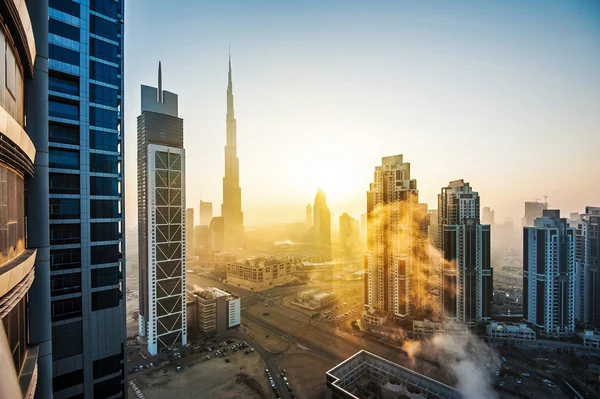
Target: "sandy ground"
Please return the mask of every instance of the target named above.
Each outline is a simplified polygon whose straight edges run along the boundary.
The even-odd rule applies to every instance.
[[[256,339],[264,349],[273,354],[283,353],[290,348],[290,343],[287,341],[282,339],[275,334],[273,334],[268,331],[249,321],[244,319],[242,322],[242,327],[245,335],[252,339]]]
[[[325,397],[325,375],[326,371],[332,368],[334,364],[309,353],[295,353],[287,356],[278,361],[278,366],[286,369],[286,374],[295,395],[300,399],[306,399],[321,398]]]
[[[164,373],[162,366],[130,375],[129,379],[134,381],[145,397],[149,399],[169,398],[204,398],[225,399],[234,398],[255,399],[268,398],[272,396],[264,371],[264,364],[257,352],[246,355],[242,352],[232,352],[228,357],[232,363],[226,363],[223,358],[205,359],[206,354],[199,354],[182,359],[166,366],[168,372]],[[175,365],[180,365],[184,367],[182,372],[175,372]],[[137,397],[130,386],[129,391],[129,397]]]

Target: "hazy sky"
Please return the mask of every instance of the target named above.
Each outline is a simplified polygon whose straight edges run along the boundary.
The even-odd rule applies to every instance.
[[[366,191],[381,157],[401,153],[411,165],[412,178],[417,178],[421,201],[436,209],[438,192],[451,180],[464,178],[480,193],[482,205],[496,209],[496,220],[510,216],[520,221],[524,202],[547,194],[550,205],[566,213],[583,210],[584,205],[600,205],[600,2],[594,1],[326,1],[322,0],[280,1],[127,0],[125,20],[125,81],[127,228],[136,227],[136,119],[140,111],[140,84],[156,85],[157,63],[162,60],[164,89],[178,93],[180,115],[184,120],[187,177],[187,206],[197,210],[200,199],[213,202],[216,215],[220,214],[224,155],[228,44],[231,44],[241,186],[246,225],[303,220],[305,204],[312,203],[318,186],[325,190],[335,218],[345,211],[357,217],[366,210]]]

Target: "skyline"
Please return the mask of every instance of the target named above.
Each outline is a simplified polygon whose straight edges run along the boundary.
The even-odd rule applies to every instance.
[[[492,207],[500,223],[509,215],[518,226],[523,213],[523,202],[548,195],[549,206],[568,214],[599,203],[600,187],[586,183],[600,178],[593,148],[600,144],[600,78],[593,72],[600,61],[600,5],[559,1],[544,9],[531,3],[468,4],[470,13],[463,15],[460,8],[440,3],[435,11],[418,4],[388,4],[365,11],[357,1],[344,8],[310,2],[306,8],[269,2],[211,4],[197,1],[176,9],[157,2],[150,2],[136,13],[127,13],[126,36],[126,131],[130,131],[140,107],[134,94],[140,86],[154,81],[154,64],[163,59],[165,89],[180,93],[182,117],[186,120],[186,147],[192,152],[187,167],[199,172],[188,178],[187,204],[197,208],[200,200],[222,204],[222,152],[225,141],[225,126],[228,44],[231,43],[238,127],[238,154],[241,164],[242,209],[248,226],[304,220],[305,208],[319,187],[326,191],[334,218],[345,212],[357,218],[366,211],[366,193],[373,169],[385,156],[403,153],[411,163],[411,174],[418,180],[420,200],[435,210],[438,194],[446,182],[462,178],[478,188],[483,206]],[[126,135],[126,208],[129,229],[135,227],[135,171],[133,135]],[[166,21],[177,21],[178,30],[170,29],[172,22],[164,22],[163,34],[153,42],[154,53],[143,52],[153,25],[147,20],[160,20]],[[233,24],[215,24],[227,17]],[[469,158],[459,155],[472,148]],[[138,9],[135,0],[125,6]],[[504,152],[506,157],[488,156]]]

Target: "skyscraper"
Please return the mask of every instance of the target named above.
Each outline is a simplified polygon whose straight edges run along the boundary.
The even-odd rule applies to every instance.
[[[187,259],[193,259],[195,255],[195,251],[194,250],[195,246],[195,242],[194,237],[195,237],[194,226],[194,208],[187,208],[186,213],[186,247]]]
[[[541,218],[544,210],[548,209],[548,204],[545,202],[538,202],[537,200],[533,202],[525,202],[525,208],[523,220],[523,226],[533,226],[536,218]]]
[[[47,38],[48,20],[47,3],[30,1],[26,2],[5,1],[0,3],[0,70],[0,302],[0,371],[0,397],[13,398],[25,397],[52,398],[52,370],[51,353],[49,241],[48,232],[48,108]]]
[[[426,205],[418,203],[417,181],[410,178],[410,163],[404,162],[402,154],[382,158],[382,165],[375,168],[374,179],[367,194],[367,213],[368,225],[367,254],[365,258],[366,280],[364,321],[373,324],[382,324],[388,317],[396,319],[407,317],[416,311],[423,304],[426,287],[424,276],[428,275],[427,254],[427,233],[428,217]]]
[[[224,231],[225,245],[230,248],[237,248],[243,245],[244,241],[244,236],[243,213],[241,209],[241,190],[239,182],[239,159],[237,156],[237,130],[234,112],[231,64],[231,57],[229,57],[229,63],[227,97],[226,130],[227,136],[225,150],[225,175],[223,179],[223,202],[221,212],[224,225]]]
[[[491,265],[491,237],[490,226],[480,224],[480,199],[478,194],[463,179],[450,182],[448,186],[443,188],[438,196],[438,229],[439,233],[438,244],[442,253],[441,280],[441,304],[440,308],[445,319],[462,322],[470,326],[478,322],[491,319],[491,307],[493,300],[493,277]]]
[[[200,226],[210,226],[211,221],[213,217],[213,210],[212,203],[210,202],[200,201]]]
[[[523,316],[524,320],[534,326],[543,337],[562,338],[571,336],[574,332],[575,326],[575,253],[576,229],[568,226],[566,218],[560,218],[560,210],[543,210],[542,217],[535,219],[533,227],[523,227]]]
[[[77,2],[52,0],[46,17],[48,24],[49,67],[48,96],[50,247],[50,282],[52,334],[53,398],[123,395],[126,378],[125,351],[126,334],[124,290],[126,281],[124,277],[125,265],[124,175],[123,80],[123,1],[82,0]]]
[[[183,120],[178,117],[178,98],[176,94],[163,90],[161,66],[159,62],[158,77],[158,88],[141,85],[141,114],[138,118],[138,200],[139,274],[139,335],[146,342],[148,353],[155,354],[166,348],[178,347],[187,343],[186,309],[186,279],[185,162],[185,151],[183,147]]]
[[[314,242],[320,253],[325,256],[331,256],[331,214],[327,206],[326,199],[326,194],[319,188],[315,196],[314,204],[312,208],[313,212],[313,224],[312,233]]]
[[[312,207],[310,204],[307,204],[306,209],[306,224],[308,227],[312,227],[313,222]]]
[[[346,213],[343,213],[339,219],[339,234],[340,248],[345,252],[351,251],[353,249],[357,246],[360,234],[359,222],[355,219]]]
[[[580,219],[576,226],[576,278],[575,295],[576,301],[575,306],[576,320],[584,324],[596,328],[600,328],[600,214],[600,207],[586,206],[584,214],[579,215]]]
[[[495,212],[488,207],[484,207],[482,211],[482,223],[485,224],[489,224],[490,226],[494,225],[495,219]]]

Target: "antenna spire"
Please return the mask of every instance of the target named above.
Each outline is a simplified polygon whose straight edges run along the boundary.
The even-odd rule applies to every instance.
[[[158,92],[157,101],[160,103],[164,102],[163,101],[162,79],[161,61],[159,61],[158,72]]]

